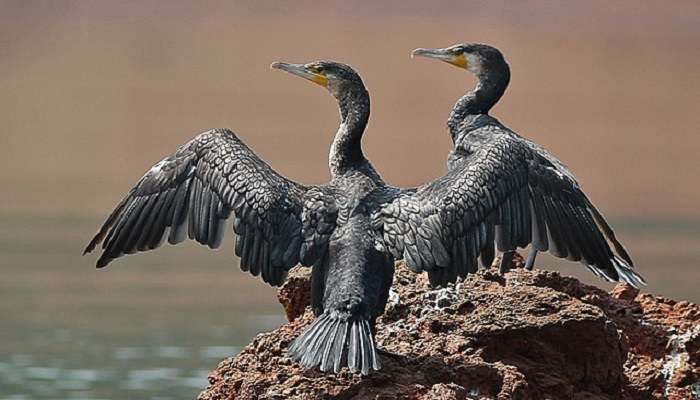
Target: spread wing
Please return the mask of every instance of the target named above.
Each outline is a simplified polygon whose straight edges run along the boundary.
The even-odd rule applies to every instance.
[[[310,242],[305,247],[317,252],[313,244],[323,245],[317,237],[314,243],[314,227],[307,227],[307,240],[302,235],[303,196],[309,189],[285,178],[274,171],[229,130],[217,129],[202,133],[151,168],[118,205],[86,248],[85,253],[91,252],[101,242],[103,251],[97,262],[97,268],[106,266],[114,259],[123,255],[157,248],[167,239],[172,245],[182,242],[186,236],[212,248],[220,247],[223,238],[225,221],[234,213],[233,228],[237,236],[235,252],[240,258],[241,268],[256,276],[261,274],[264,281],[274,285],[282,284],[288,269],[300,262],[302,242]],[[306,256],[308,262],[314,262],[313,257]]]
[[[550,252],[555,256],[581,262],[596,274],[609,281],[625,281],[636,286],[643,283],[643,278],[634,272],[630,258],[616,239],[609,226],[569,175],[561,173],[555,166],[532,150],[525,142],[508,134],[494,135],[489,142],[464,159],[459,168],[451,169],[446,175],[416,189],[398,190],[383,201],[376,215],[374,224],[382,229],[385,247],[397,258],[403,258],[414,271],[427,271],[433,284],[446,284],[477,270],[477,258],[481,257],[483,265],[490,265],[494,257],[494,241],[501,252],[532,244],[535,249]],[[611,250],[606,237],[615,245],[617,256]]]

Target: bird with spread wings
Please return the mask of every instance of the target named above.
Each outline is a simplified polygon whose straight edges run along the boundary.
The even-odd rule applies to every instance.
[[[117,257],[158,248],[165,240],[174,245],[188,238],[215,249],[221,246],[227,220],[231,219],[236,240],[234,253],[240,257],[240,268],[274,286],[282,284],[290,267],[299,264],[312,268],[312,308],[317,317],[289,347],[290,356],[303,365],[337,372],[343,367],[364,374],[382,367],[375,340],[375,319],[385,311],[396,260],[402,259],[416,272],[426,271],[434,285],[445,285],[476,271],[478,259],[489,266],[497,249],[507,251],[532,244],[536,249],[579,261],[605,279],[638,285],[644,281],[633,270],[626,252],[617,257],[608,246],[609,229],[573,180],[529,142],[510,131],[484,112],[469,120],[463,133],[457,137],[446,175],[417,188],[402,189],[387,185],[364,155],[360,144],[370,113],[369,95],[359,75],[347,65],[330,61],[319,61],[306,64],[273,63],[272,67],[304,78],[326,88],[338,103],[341,120],[329,153],[330,182],[314,186],[298,184],[278,174],[228,129],[214,129],[200,134],[152,167],[123,198],[85,249],[86,254],[101,246],[97,267],[105,267]]]

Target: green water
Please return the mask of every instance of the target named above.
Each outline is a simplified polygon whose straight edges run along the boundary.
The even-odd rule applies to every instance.
[[[0,289],[0,399],[121,399],[132,398],[191,399],[207,385],[207,375],[221,359],[235,354],[258,332],[275,328],[285,320],[272,289],[239,271],[230,250],[213,252],[190,243],[120,260],[104,270],[93,269],[94,257],[80,257],[81,247],[97,225],[99,220],[70,217],[5,217],[0,228],[0,251],[2,255]]]
[[[154,252],[123,258],[104,270],[94,270],[95,256],[80,257],[82,247],[99,223],[97,218],[69,216],[24,216],[0,216],[0,275],[0,399],[124,399],[128,398],[191,399],[207,384],[206,376],[220,360],[239,351],[256,333],[274,328],[285,320],[273,290],[239,270],[232,254],[230,237],[222,250],[214,252],[192,243],[164,247]],[[699,301],[697,262],[700,258],[700,230],[694,221],[633,220],[613,220],[650,285],[647,290],[679,299]],[[605,288],[611,287],[598,281],[574,264],[545,257],[537,264],[551,266]]]

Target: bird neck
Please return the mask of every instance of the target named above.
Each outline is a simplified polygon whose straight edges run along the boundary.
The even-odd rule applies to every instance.
[[[364,158],[361,146],[361,139],[369,118],[370,110],[370,102],[368,92],[363,88],[354,88],[343,92],[338,98],[338,102],[341,119],[341,123],[332,144],[329,156],[329,166],[332,176],[338,176],[357,166]]]
[[[452,111],[448,120],[448,125],[453,141],[456,140],[460,132],[460,128],[465,120],[474,115],[487,114],[502,96],[508,85],[510,78],[510,72],[507,64],[504,61],[503,64],[498,66],[488,72],[477,75],[478,81],[474,89],[470,91],[459,99],[456,103]]]

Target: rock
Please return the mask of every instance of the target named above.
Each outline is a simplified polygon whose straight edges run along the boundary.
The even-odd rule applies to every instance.
[[[382,370],[363,377],[344,370],[336,375],[302,369],[287,357],[285,347],[314,319],[309,304],[309,269],[295,269],[278,294],[291,322],[271,332],[258,335],[239,355],[223,360],[209,378],[210,386],[200,394],[199,399],[498,399],[700,399],[700,307],[692,303],[675,301],[638,292],[625,287],[615,287],[614,295],[554,272],[514,270],[502,277],[492,271],[483,271],[447,288],[435,289],[429,286],[426,276],[413,273],[398,263],[392,293],[385,313],[378,321],[377,340],[382,348]]]
[[[615,298],[622,300],[633,300],[639,293],[639,289],[627,284],[623,283],[618,283],[613,289],[610,293]]]
[[[290,270],[284,285],[278,291],[278,298],[285,310],[288,321],[292,321],[296,318],[304,314],[306,308],[311,302],[311,290],[310,269],[301,267],[297,267]]]

